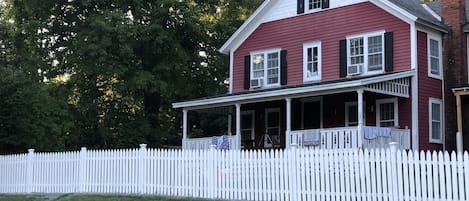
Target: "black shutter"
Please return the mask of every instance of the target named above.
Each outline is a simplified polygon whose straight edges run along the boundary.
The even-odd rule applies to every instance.
[[[322,0],[322,9],[330,8],[329,7],[329,0]]]
[[[251,59],[250,60],[250,55],[247,55],[246,57],[245,55],[244,72],[244,89],[250,89],[250,69],[251,71],[250,67],[251,63],[250,61]]]
[[[286,85],[287,83],[288,78],[287,73],[288,75],[287,65],[288,61],[287,60],[287,50],[281,50],[280,55],[280,81],[281,85]]]
[[[297,0],[297,14],[301,14],[305,12],[305,9],[304,5],[305,7],[304,2],[304,0]]]
[[[345,39],[340,41],[340,56],[339,61],[340,73],[340,77],[346,77],[347,75],[347,43]]]
[[[393,32],[387,32],[384,34],[385,46],[385,72],[392,72],[393,70]]]

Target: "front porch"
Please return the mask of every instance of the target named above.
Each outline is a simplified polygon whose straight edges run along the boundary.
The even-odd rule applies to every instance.
[[[339,83],[322,84],[292,88],[262,91],[175,104],[175,108],[183,108],[183,132],[182,149],[208,149],[212,145],[216,145],[222,149],[269,149],[288,148],[292,146],[306,147],[315,149],[386,148],[390,142],[397,142],[399,149],[411,149],[412,123],[412,101],[409,96],[412,72],[399,73],[359,80],[351,80]],[[196,111],[215,107],[223,107],[225,111],[231,111],[226,114],[227,128],[223,135],[217,135],[195,138],[189,138],[190,130],[188,123],[188,111]]]
[[[355,127],[350,127],[319,129],[299,130],[291,131],[287,136],[290,142],[290,146],[296,146],[304,148],[325,149],[342,149],[361,148],[366,149],[385,148],[392,142],[396,142],[399,149],[410,149],[410,129],[392,129],[389,137],[382,136],[372,139],[365,138],[365,135],[360,135],[358,126]],[[211,145],[214,145],[214,137],[207,137],[203,138],[195,138],[183,139],[183,149],[209,149]],[[229,149],[239,149],[239,145],[236,139],[236,136],[227,136],[229,145]],[[241,142],[241,148],[246,148],[242,144],[244,144]],[[317,142],[310,139],[318,139]]]

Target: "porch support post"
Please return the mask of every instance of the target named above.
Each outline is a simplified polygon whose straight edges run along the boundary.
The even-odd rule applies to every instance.
[[[286,98],[286,123],[285,140],[285,147],[288,148],[290,147],[290,141],[291,123],[291,105],[292,99],[290,98]]]
[[[364,124],[363,117],[364,117],[363,98],[364,90],[362,89],[358,89],[357,91],[358,99],[357,103],[358,111],[358,125],[359,143],[359,147],[362,147],[363,137],[363,128]]]
[[[457,128],[456,139],[457,151],[458,153],[462,153],[463,151],[463,145],[462,126],[462,111],[461,102],[461,98],[460,94],[456,94],[456,98],[457,116]]]
[[[240,150],[241,148],[241,104],[237,104],[235,105],[236,107],[236,149]]]
[[[187,134],[188,128],[187,129],[188,125],[187,127],[188,121],[188,111],[185,107],[183,110],[183,136],[182,145],[184,149],[185,145],[185,142],[187,138]]]
[[[232,136],[232,115],[230,114],[228,114],[228,132],[227,130],[228,136]]]

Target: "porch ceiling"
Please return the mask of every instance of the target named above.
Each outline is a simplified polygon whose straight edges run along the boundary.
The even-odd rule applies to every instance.
[[[367,77],[341,80],[332,82],[319,83],[310,85],[303,85],[294,87],[280,88],[250,92],[238,94],[230,94],[223,96],[202,99],[183,102],[173,103],[173,108],[184,108],[193,110],[196,109],[202,109],[214,107],[219,107],[237,104],[244,104],[262,101],[268,101],[279,100],[287,98],[299,98],[311,96],[316,96],[348,92],[355,91],[359,89],[363,89],[368,91],[403,97],[409,97],[409,78],[417,74],[415,70],[401,72]]]

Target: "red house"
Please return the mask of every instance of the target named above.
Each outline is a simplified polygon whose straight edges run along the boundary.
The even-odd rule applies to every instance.
[[[445,117],[444,74],[446,66],[443,51],[444,37],[451,29],[436,10],[438,6],[422,4],[416,0],[266,0],[228,40],[219,51],[230,55],[229,93],[221,96],[176,103],[172,106],[183,110],[183,149],[208,148],[214,138],[188,138],[188,111],[221,107],[233,107],[233,113],[229,115],[227,135],[231,149],[250,148],[287,148],[294,145],[322,148],[367,148],[386,147],[390,141],[396,141],[402,149],[425,150],[445,149]]]

